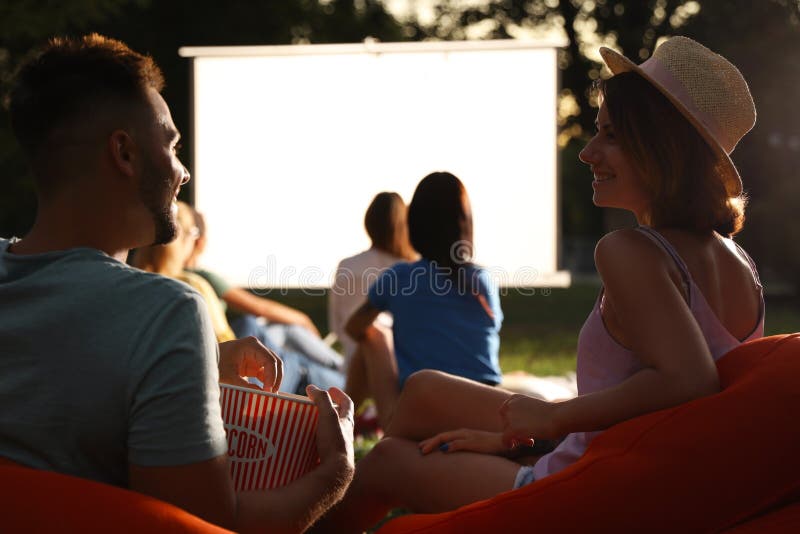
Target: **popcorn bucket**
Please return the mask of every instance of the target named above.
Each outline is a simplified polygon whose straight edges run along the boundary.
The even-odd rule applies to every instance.
[[[315,438],[318,416],[318,410],[311,400],[305,397],[283,393],[277,394],[235,386],[220,384],[222,413],[228,444],[228,454],[231,465],[231,474],[236,491],[273,488],[284,486],[311,470],[318,462]]]

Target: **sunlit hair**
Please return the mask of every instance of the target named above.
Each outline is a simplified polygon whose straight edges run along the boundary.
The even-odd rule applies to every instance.
[[[411,260],[416,256],[408,238],[407,215],[407,208],[399,194],[392,192],[381,192],[374,197],[366,212],[364,220],[365,229],[372,242],[372,246],[402,259]]]
[[[81,124],[97,114],[101,106],[112,105],[124,112],[126,104],[145,102],[148,87],[160,91],[164,84],[162,73],[151,57],[134,52],[122,42],[95,34],[91,34],[78,38],[53,38],[41,49],[35,52],[19,69],[10,93],[9,107],[12,129],[24,151],[34,163],[39,155],[48,153],[43,148],[47,145],[52,132],[57,128],[67,125]]]
[[[163,245],[153,245],[139,248],[134,252],[130,261],[131,265],[142,270],[155,273],[167,274],[168,266],[179,252],[182,245],[181,238],[188,232],[193,230],[198,231],[195,223],[194,212],[193,208],[179,200],[177,217],[178,237],[170,243]]]
[[[408,219],[409,235],[412,246],[426,259],[437,262],[440,266],[452,269],[452,273],[456,275],[462,266],[471,262],[473,247],[473,232],[472,217],[467,194],[462,182],[450,172],[435,172],[425,177],[417,186],[408,210]]]
[[[130,263],[132,266],[145,271],[156,273],[162,272],[162,268],[165,263],[170,253],[166,245],[152,245],[136,249],[133,253],[130,259]]]
[[[616,75],[599,83],[601,95],[606,105],[617,141],[628,156],[639,173],[651,202],[651,209],[642,222],[653,227],[671,227],[701,233],[714,230],[723,235],[728,236],[738,233],[744,224],[746,196],[729,197],[717,169],[717,159],[712,149],[695,128],[664,95],[638,74],[631,72]]]

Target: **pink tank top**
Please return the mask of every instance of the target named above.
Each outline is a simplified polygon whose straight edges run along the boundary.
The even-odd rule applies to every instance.
[[[579,395],[589,394],[619,384],[641,369],[642,365],[632,352],[618,343],[607,331],[601,315],[602,289],[593,309],[580,331],[577,352],[577,386]],[[761,296],[760,317],[756,327],[744,340],[738,340],[721,324],[692,278],[686,265],[669,242],[653,229],[639,226],[638,230],[647,235],[663,248],[674,260],[681,272],[687,292],[690,309],[704,336],[712,356],[715,361],[743,342],[762,337],[764,330],[764,311],[763,290],[753,261],[740,246],[735,245],[741,255],[749,264]],[[539,459],[532,468],[535,481],[557,472],[572,464],[583,454],[591,440],[601,432],[581,432],[570,434],[555,450]]]

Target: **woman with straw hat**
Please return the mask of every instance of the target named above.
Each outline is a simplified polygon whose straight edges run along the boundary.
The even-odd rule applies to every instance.
[[[524,485],[558,472],[578,460],[595,435],[618,422],[718,392],[719,382],[714,362],[738,344],[763,335],[764,306],[761,286],[752,260],[729,238],[741,229],[745,216],[741,179],[729,155],[755,121],[755,109],[745,80],[733,64],[689,38],[675,36],[665,42],[640,66],[606,47],[600,53],[614,76],[600,83],[602,101],[596,122],[598,131],[579,156],[593,170],[593,200],[597,206],[623,208],[635,214],[639,227],[608,233],[597,245],[594,259],[604,286],[578,338],[578,398],[554,404],[429,371],[410,376],[384,439],[357,466],[356,476],[344,502],[326,519],[340,531],[355,530],[379,520],[387,510],[399,506],[422,512],[444,511]],[[522,467],[512,459],[519,443],[564,438],[555,449]]]

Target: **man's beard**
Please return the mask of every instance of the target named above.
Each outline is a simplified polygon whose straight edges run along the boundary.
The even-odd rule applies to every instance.
[[[139,190],[139,197],[151,215],[155,230],[154,245],[162,245],[173,241],[177,235],[177,226],[171,211],[172,197],[172,182],[168,179],[160,179],[154,166],[147,162],[144,169],[144,175]]]

